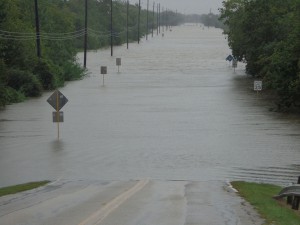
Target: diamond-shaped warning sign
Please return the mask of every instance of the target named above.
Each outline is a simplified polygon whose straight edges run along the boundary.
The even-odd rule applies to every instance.
[[[56,90],[47,100],[48,103],[57,111],[59,111],[68,101],[68,100],[60,91]]]

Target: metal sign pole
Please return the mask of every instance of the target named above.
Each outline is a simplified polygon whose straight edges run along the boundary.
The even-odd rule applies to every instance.
[[[119,67],[121,66],[121,58],[116,58],[116,64],[118,67],[118,73],[120,73]]]
[[[58,141],[60,137],[59,128],[59,124],[60,120],[59,115],[60,117],[59,112],[59,94],[57,91],[56,96],[56,107],[57,105],[56,110],[56,115],[57,123],[57,127]]]
[[[53,123],[57,123],[57,125],[58,141],[60,138],[60,122],[64,122],[63,112],[59,110],[68,102],[68,100],[60,91],[56,90],[47,100],[48,103],[53,107],[55,111],[52,114]]]
[[[103,87],[104,85],[104,77],[106,73],[107,75],[107,67],[105,66],[101,66],[100,68],[100,72],[103,76]]]

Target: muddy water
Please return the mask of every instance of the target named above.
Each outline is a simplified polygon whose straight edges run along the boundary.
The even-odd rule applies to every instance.
[[[172,32],[165,33],[165,37],[158,36],[142,41],[140,45],[130,43],[129,50],[124,47],[114,48],[114,57],[110,57],[110,49],[88,53],[88,67],[90,74],[83,80],[70,83],[59,90],[70,100],[63,109],[65,122],[60,125],[60,141],[57,140],[57,125],[52,123],[52,109],[45,100],[52,94],[47,92],[40,98],[9,106],[0,112],[0,186],[42,179],[99,180],[127,180],[145,178],[161,180],[193,180],[197,181],[218,180],[247,180],[285,184],[296,180],[300,172],[300,140],[300,121],[269,112],[265,102],[245,85],[244,65],[239,65],[235,73],[224,59],[230,52],[221,31],[217,29],[203,29],[196,26],[174,27]],[[103,87],[99,66],[108,66],[108,71]],[[116,57],[122,57],[122,65],[119,74],[115,62]],[[78,58],[82,62],[82,53]]]

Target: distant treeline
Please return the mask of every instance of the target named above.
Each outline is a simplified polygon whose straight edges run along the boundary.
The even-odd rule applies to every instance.
[[[185,22],[190,23],[200,23],[204,25],[204,26],[225,29],[225,25],[224,24],[220,19],[220,15],[218,14],[208,13],[210,14],[201,14],[203,15],[196,14],[186,15],[185,18]]]
[[[244,0],[228,0],[223,2],[223,8],[220,9],[221,15],[221,20],[224,21],[228,29],[224,31],[228,38],[228,42],[234,56],[240,61],[245,60],[247,64],[246,69],[249,74],[256,78],[264,80],[264,87],[274,91],[278,98],[276,102],[279,110],[290,108],[299,108],[300,104],[300,0],[289,0],[285,1],[279,0],[254,0],[250,1]]]
[[[73,80],[82,78],[86,72],[76,62],[76,56],[78,52],[83,49],[83,45],[85,30],[84,26],[85,22],[85,1],[81,0],[38,0],[38,10],[40,25],[41,58],[37,58],[36,41],[35,10],[34,0],[0,0],[0,106],[15,102],[21,101],[27,97],[40,96],[43,90],[50,90],[64,85],[65,81]],[[110,13],[111,9],[110,0],[88,0],[88,30],[87,28],[88,40],[87,45],[88,49],[98,49],[110,45]],[[113,0],[113,41],[114,45],[120,45],[126,42],[127,32],[127,4],[123,1]],[[138,5],[129,5],[128,23],[129,31],[128,36],[130,42],[138,40]],[[140,38],[148,32],[151,32],[152,26],[157,29],[157,8],[155,7],[154,17],[152,10],[148,13],[149,29],[147,32],[147,10],[141,10],[140,31]],[[163,11],[160,16],[162,26],[173,26],[177,25],[183,21],[183,15],[170,11]]]

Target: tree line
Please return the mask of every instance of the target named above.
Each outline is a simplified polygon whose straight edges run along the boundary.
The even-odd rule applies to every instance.
[[[246,61],[246,72],[256,78],[264,81],[264,87],[270,90],[273,90],[276,96],[276,103],[279,110],[295,108],[299,108],[300,104],[300,0],[295,0],[228,0],[223,2],[223,6],[220,10],[221,15],[220,19],[224,22],[227,27],[224,32],[227,37],[233,56],[240,61]]]
[[[40,26],[40,31],[39,36],[41,48],[41,58],[37,57],[36,50],[36,46],[35,5],[33,0],[0,0],[0,106],[24,100],[27,97],[33,97],[40,96],[42,91],[54,89],[58,87],[63,86],[65,81],[80,79],[87,73],[76,61],[76,54],[83,49],[84,34],[88,33],[87,49],[99,49],[110,45],[111,33],[114,45],[121,45],[127,41],[127,2],[116,0],[113,1],[113,28],[112,33],[110,20],[111,4],[111,0],[88,0],[88,17],[87,21],[88,27],[86,31],[85,26],[85,7],[84,0],[38,0],[38,10]],[[149,6],[149,12],[147,16],[147,10],[143,8],[140,12],[140,38],[153,29],[158,27],[158,19],[157,6],[153,16],[153,8]],[[138,41],[138,4],[128,4],[128,38],[130,42]],[[182,22],[183,15],[170,11],[163,11],[160,15],[160,26],[172,26],[177,25]],[[148,16],[148,31],[147,28],[147,18]]]
[[[220,14],[215,14],[211,12],[207,14],[200,14],[202,15],[196,14],[185,15],[184,19],[186,23],[200,23],[207,27],[213,27],[223,29],[225,29],[225,25],[224,24],[220,19]]]

